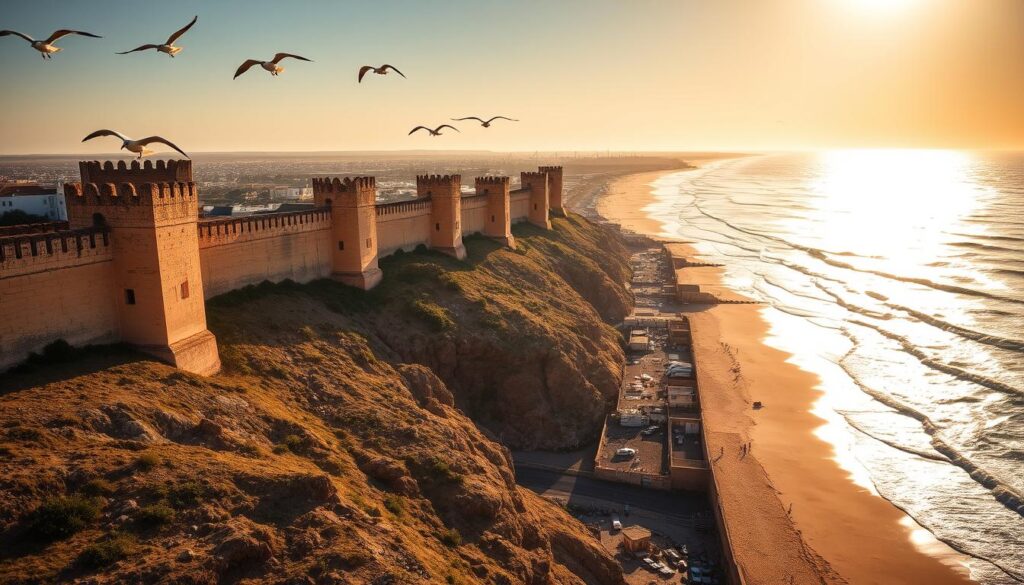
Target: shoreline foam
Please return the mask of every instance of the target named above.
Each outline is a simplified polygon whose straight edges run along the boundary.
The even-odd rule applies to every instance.
[[[723,454],[714,465],[718,494],[737,562],[748,583],[969,583],[964,557],[920,528],[911,518],[875,492],[855,482],[848,471],[839,464],[834,446],[815,433],[826,421],[815,413],[815,405],[822,395],[819,376],[796,367],[792,355],[769,347],[770,325],[756,305],[721,305],[690,312],[700,364],[698,373],[707,431],[707,451],[711,459]],[[599,215],[632,231],[656,237],[665,235],[664,226],[649,215],[657,201],[650,186],[657,178],[680,171],[658,171],[627,176],[611,183],[597,205]],[[701,284],[721,284],[721,273],[712,269],[700,269]],[[692,258],[697,252],[686,244],[671,244],[675,254]],[[751,411],[751,394],[766,404],[763,410]],[[740,445],[752,441],[751,455],[741,458]],[[684,268],[680,274],[684,283],[693,274]]]

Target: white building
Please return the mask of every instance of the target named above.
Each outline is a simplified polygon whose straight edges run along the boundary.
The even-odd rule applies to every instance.
[[[303,187],[299,188],[291,187],[279,187],[271,190],[271,195],[273,200],[287,200],[294,201],[309,200],[313,199],[313,192],[311,187]]]
[[[12,184],[0,184],[0,216],[16,209],[28,214],[45,217],[52,221],[67,221],[67,214],[62,187],[55,188],[47,188],[39,186],[39,184],[19,183]]]

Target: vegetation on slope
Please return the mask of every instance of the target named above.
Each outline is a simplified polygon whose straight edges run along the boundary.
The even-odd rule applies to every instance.
[[[549,235],[519,228],[520,251],[501,250],[486,240],[470,239],[467,263],[428,253],[404,254],[385,263],[388,276],[376,292],[363,293],[329,282],[258,287],[237,292],[209,304],[210,327],[218,335],[225,372],[212,378],[192,376],[124,351],[95,352],[45,370],[30,367],[0,383],[0,582],[60,582],[89,577],[99,583],[132,582],[205,583],[622,583],[621,572],[595,540],[563,511],[515,485],[508,451],[486,437],[457,406],[454,394],[434,370],[450,381],[460,401],[499,432],[559,434],[548,425],[576,425],[576,433],[590,432],[588,406],[600,409],[607,391],[582,377],[581,365],[602,384],[616,384],[620,351],[615,333],[576,289],[581,287],[608,320],[618,319],[629,301],[620,287],[627,271],[620,256],[598,262],[603,249],[616,253],[614,239],[573,217]],[[517,392],[529,394],[535,427],[505,419],[516,406]],[[548,363],[529,366],[531,356],[544,356]],[[544,412],[568,403],[570,412]],[[488,383],[498,398],[487,399]]]

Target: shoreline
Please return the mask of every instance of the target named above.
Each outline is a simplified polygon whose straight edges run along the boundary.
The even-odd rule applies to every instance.
[[[695,353],[699,354],[698,380],[706,429],[706,449],[709,459],[719,458],[713,466],[718,499],[737,564],[748,583],[969,583],[966,557],[922,530],[913,519],[878,494],[855,483],[851,473],[839,465],[834,445],[814,434],[827,422],[812,412],[822,393],[819,377],[792,364],[792,355],[768,346],[771,329],[760,305],[695,305],[688,314],[693,328]],[[646,208],[657,201],[649,185],[659,177],[685,170],[641,172],[613,179],[595,204],[599,216],[626,229],[658,239],[664,236],[663,224],[647,216]],[[721,286],[722,268],[677,269],[678,282]],[[685,243],[667,244],[674,256],[693,258],[697,252]],[[757,411],[750,409],[752,400],[764,401],[765,408]],[[741,444],[752,443],[750,454],[743,456]]]

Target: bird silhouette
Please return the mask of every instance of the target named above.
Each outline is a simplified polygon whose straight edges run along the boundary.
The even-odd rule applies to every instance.
[[[519,120],[510,118],[503,116],[495,116],[485,121],[478,117],[473,116],[469,117],[451,119],[454,121],[477,120],[481,123],[482,127],[486,128],[490,127],[492,122],[498,119],[502,119],[515,122],[518,122]]]
[[[519,121],[512,118],[507,118],[503,116],[496,116],[493,118],[488,120],[484,120],[475,116],[468,116],[465,118],[453,118],[452,120],[456,122],[461,122],[465,120],[476,120],[479,124],[485,128],[489,128],[491,123],[497,120],[507,120],[510,122],[517,122]]]
[[[118,132],[106,129],[102,129],[94,132],[85,137],[82,141],[83,142],[99,137],[108,136],[116,136],[122,140],[122,144],[121,148],[137,154],[139,159],[154,152],[145,147],[152,143],[160,143],[168,146],[185,156],[187,158],[191,158],[187,154],[178,147],[169,141],[159,136],[152,136],[137,140],[133,140]]]
[[[365,74],[371,71],[376,74],[381,75],[386,75],[389,69],[393,70],[404,78],[406,77],[403,73],[393,66],[385,63],[383,66],[376,67],[365,65],[359,69],[358,80],[360,84]]]
[[[285,53],[277,53],[271,61],[263,61],[251,59],[245,61],[236,71],[234,78],[238,77],[255,65],[259,65],[273,76],[278,76],[285,68],[277,64],[285,58],[292,58],[310,62],[313,60],[298,55]]]
[[[50,37],[45,40],[36,40],[20,32],[9,30],[0,30],[0,36],[16,35],[28,41],[33,49],[39,51],[43,59],[51,59],[53,54],[63,50],[53,44],[65,36],[73,34],[94,38],[102,38],[101,36],[82,31],[66,29],[62,29],[54,32]]]
[[[116,54],[124,54],[151,49],[155,49],[173,58],[178,53],[183,49],[183,48],[174,46],[174,42],[186,32],[197,22],[198,16],[195,16],[189,24],[172,34],[164,44],[148,44],[142,45],[134,49]]]
[[[461,132],[453,126],[446,124],[444,124],[439,126],[434,129],[431,129],[425,126],[418,126],[412,129],[407,135],[411,135],[415,132],[419,130],[425,130],[429,132],[430,136],[438,136],[442,135],[441,130],[444,128],[450,128],[457,132]]]

